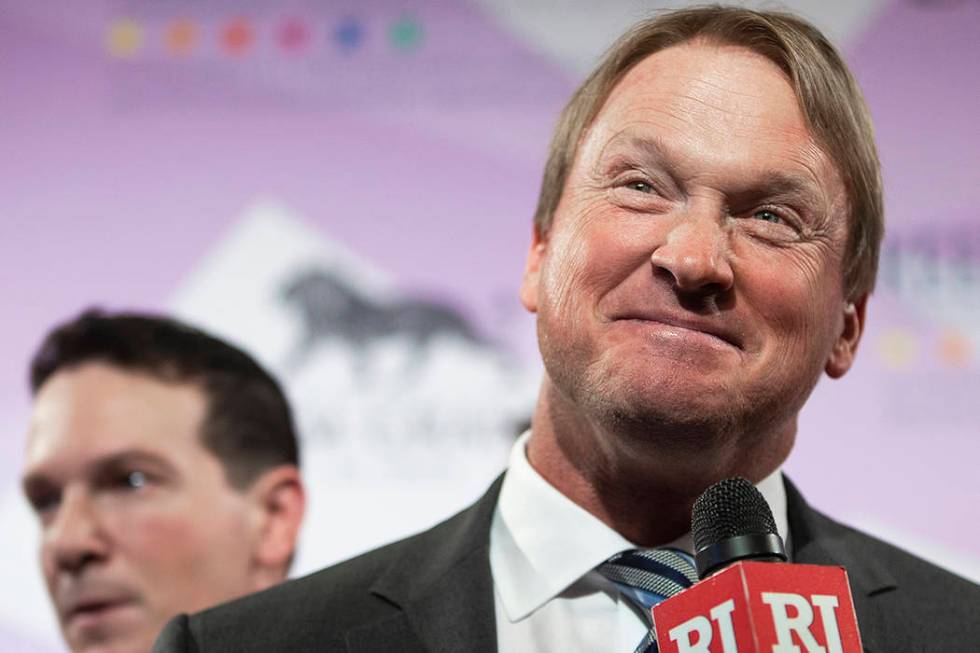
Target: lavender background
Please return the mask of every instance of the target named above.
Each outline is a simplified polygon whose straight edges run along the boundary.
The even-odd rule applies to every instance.
[[[183,315],[220,328],[221,318],[187,308],[206,261],[228,240],[258,198],[271,198],[304,228],[360,257],[396,291],[447,301],[534,371],[533,322],[521,312],[516,294],[547,142],[557,113],[592,61],[625,25],[648,11],[638,2],[582,3],[509,2],[505,0],[322,2],[143,1],[71,3],[4,0],[0,5],[0,297],[5,308],[0,353],[6,363],[0,375],[0,510],[7,536],[0,545],[6,582],[0,602],[0,650],[62,651],[35,568],[36,532],[21,527],[26,514],[17,488],[29,403],[25,380],[28,358],[45,330],[89,305],[183,311]],[[797,447],[786,467],[811,502],[840,518],[887,537],[975,579],[980,579],[980,487],[975,474],[980,450],[980,215],[979,43],[980,2],[891,0],[850,3],[789,2],[837,38],[865,91],[874,116],[885,173],[888,240],[880,285],[870,307],[870,325],[856,368],[842,381],[821,383],[803,414]],[[416,521],[376,535],[378,542],[420,528],[472,499],[494,473],[491,465],[461,483],[458,478],[435,478]],[[179,16],[200,25],[199,46],[183,58],[166,51],[163,34]],[[221,47],[221,30],[239,14],[251,22],[256,39],[251,49],[234,56]],[[123,58],[113,54],[106,41],[124,16],[143,29],[143,47]],[[277,43],[277,33],[290,18],[307,26],[307,40],[294,52]],[[357,552],[306,547],[301,572]],[[315,511],[303,537],[313,543],[328,524]],[[268,360],[260,339],[226,330]]]

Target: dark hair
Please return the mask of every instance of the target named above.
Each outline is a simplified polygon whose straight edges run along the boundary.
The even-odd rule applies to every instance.
[[[845,255],[843,284],[849,300],[873,291],[884,230],[881,174],[870,115],[859,88],[839,53],[820,31],[802,19],[787,13],[714,5],[678,9],[638,23],[612,46],[598,65],[576,91],[561,114],[550,147],[534,221],[537,234],[546,237],[565,188],[566,181],[581,142],[616,85],[640,60],[667,48],[688,42],[741,46],[769,59],[785,73],[794,89],[799,105],[812,135],[838,169],[848,195],[848,237]]]
[[[75,319],[58,326],[47,335],[31,361],[30,386],[34,395],[55,372],[89,362],[103,362],[128,371],[142,372],[164,381],[196,384],[203,389],[208,405],[200,435],[203,445],[221,461],[229,483],[238,489],[248,487],[263,471],[281,464],[299,465],[298,444],[290,408],[280,387],[274,378],[242,350],[194,328],[167,317],[134,313],[107,313],[90,308]]]

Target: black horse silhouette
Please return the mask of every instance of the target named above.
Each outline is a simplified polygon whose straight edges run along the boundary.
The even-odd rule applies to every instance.
[[[367,297],[337,276],[321,269],[313,268],[301,272],[284,284],[280,292],[282,300],[297,312],[302,322],[303,334],[287,361],[288,368],[300,365],[305,357],[318,343],[331,339],[339,340],[362,355],[368,346],[382,339],[392,337],[403,337],[408,339],[413,352],[417,355],[423,347],[437,337],[455,337],[472,344],[485,344],[463,317],[449,306],[425,300],[409,299],[379,302]]]

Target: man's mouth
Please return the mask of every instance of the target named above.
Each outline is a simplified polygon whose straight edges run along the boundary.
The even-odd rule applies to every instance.
[[[642,325],[646,324],[652,327],[660,327],[667,331],[674,331],[680,336],[690,336],[715,341],[719,344],[738,349],[743,349],[742,340],[737,331],[714,323],[695,318],[690,318],[682,316],[651,314],[627,314],[616,318],[617,321],[625,321],[632,322]]]
[[[106,600],[94,600],[81,602],[66,612],[65,623],[69,625],[95,623],[109,618],[118,612],[133,605],[133,601],[128,599],[110,599]]]
[[[137,603],[136,596],[120,588],[111,588],[105,587],[97,589],[72,589],[65,592],[58,601],[61,620],[65,626],[78,627],[84,628],[104,623],[121,615],[135,607]]]

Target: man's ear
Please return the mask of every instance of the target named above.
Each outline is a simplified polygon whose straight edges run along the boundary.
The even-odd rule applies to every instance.
[[[247,491],[252,501],[255,519],[255,545],[253,553],[253,562],[257,572],[258,590],[273,585],[284,579],[293,556],[298,535],[305,508],[305,493],[298,467],[291,465],[280,465],[264,472]]]
[[[537,226],[535,226],[530,247],[528,253],[519,294],[521,303],[530,313],[536,313],[538,309],[538,297],[541,267],[547,244],[546,236],[542,236]]]
[[[832,378],[840,378],[849,370],[853,363],[864,328],[868,294],[866,293],[855,300],[845,303],[841,331],[831,351],[825,366],[826,373]]]

